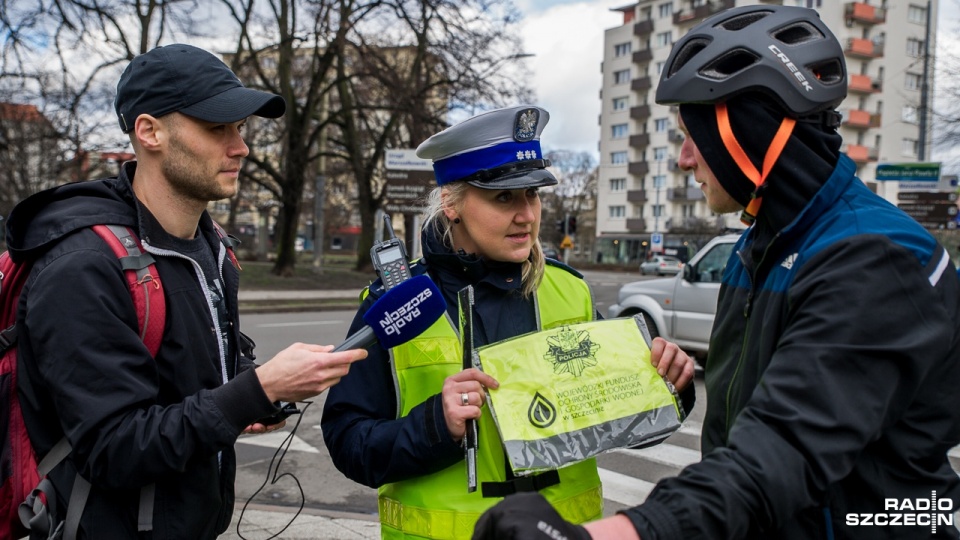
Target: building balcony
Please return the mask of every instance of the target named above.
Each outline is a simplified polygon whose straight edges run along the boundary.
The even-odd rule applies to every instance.
[[[875,42],[869,39],[861,38],[848,38],[844,50],[845,54],[852,57],[866,59],[883,57],[884,51],[884,47],[883,43]]]
[[[641,190],[628,190],[626,194],[626,198],[627,202],[637,204],[641,204],[647,202],[648,198],[648,194],[647,190],[639,189]]]
[[[652,79],[648,76],[637,78],[631,81],[631,90],[636,91],[644,91],[648,90],[652,88]]]
[[[645,104],[645,105],[634,106],[630,108],[630,118],[637,120],[646,120],[650,118],[651,114],[651,107]]]
[[[886,22],[886,9],[882,7],[871,5],[864,2],[850,2],[844,5],[844,17],[848,26],[857,23],[871,26],[877,24],[881,24]]]
[[[713,14],[726,9],[734,7],[734,0],[722,0],[718,1],[712,1],[692,9],[686,9],[673,13],[673,23],[676,25],[682,25],[686,26],[691,25]]]
[[[651,61],[653,57],[652,52],[649,48],[632,52],[632,57],[633,63],[638,64],[645,64]]]
[[[652,33],[654,28],[653,20],[649,19],[645,19],[637,22],[633,28],[633,34],[637,36],[646,36]]]
[[[877,148],[864,146],[865,145],[848,144],[843,150],[851,160],[858,164],[863,164],[877,161],[879,156],[879,151]]]
[[[642,233],[646,232],[646,226],[645,219],[641,218],[629,218],[625,220],[625,227],[627,232],[634,233]]]
[[[859,93],[863,94],[878,93],[882,91],[882,80],[867,75],[859,74],[850,74],[849,79],[848,88],[851,93]]]
[[[685,138],[682,131],[675,129],[668,129],[667,136],[668,142],[676,144],[682,144]]]
[[[841,125],[843,126],[860,129],[876,128],[881,126],[881,113],[872,114],[868,111],[857,109],[847,109],[840,112],[842,116]]]
[[[677,188],[668,188],[667,193],[667,200],[670,201],[682,202],[691,201],[697,201],[704,200],[704,195],[701,189],[692,187],[681,187]]]
[[[636,149],[643,149],[650,145],[650,135],[646,133],[638,134],[629,136],[629,147]]]
[[[628,165],[628,173],[637,176],[643,176],[649,173],[650,168],[647,161],[638,161],[636,162],[630,162]]]

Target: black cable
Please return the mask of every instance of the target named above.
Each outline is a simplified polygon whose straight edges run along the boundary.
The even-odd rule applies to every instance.
[[[305,505],[305,495],[300,482],[292,472],[278,474],[283,460],[293,440],[307,409],[314,402],[304,401],[301,413],[292,429],[284,440],[279,446],[271,459],[264,481],[254,493],[248,498],[241,511],[237,524],[237,534],[244,540],[248,540],[240,530],[245,512],[248,506],[253,500],[268,484],[273,485],[284,477],[289,476],[295,482],[300,493],[300,507],[287,524],[279,531],[265,540],[276,538],[286,530],[301,513]]]

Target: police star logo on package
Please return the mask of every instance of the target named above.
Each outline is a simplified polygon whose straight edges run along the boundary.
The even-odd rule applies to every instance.
[[[554,364],[554,372],[558,374],[569,373],[578,378],[586,368],[597,365],[598,361],[595,355],[600,346],[592,341],[588,332],[581,330],[577,331],[566,328],[562,328],[558,334],[547,338],[548,351],[544,358]]]

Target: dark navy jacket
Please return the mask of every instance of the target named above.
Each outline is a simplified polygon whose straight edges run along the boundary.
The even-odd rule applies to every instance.
[[[407,416],[397,419],[397,398],[388,352],[379,346],[373,346],[366,359],[352,365],[349,374],[330,390],[326,398],[322,422],[324,440],[337,468],[353,481],[372,487],[438,472],[465,458],[463,448],[452,440],[444,419],[439,387],[436,394],[413,408]],[[413,274],[427,273],[442,291],[450,319],[455,325],[459,324],[457,293],[469,284],[475,286],[474,341],[477,347],[537,330],[533,301],[521,295],[521,264],[486,261],[470,255],[458,255],[441,245],[433,234],[426,233],[422,236],[426,263],[412,265]],[[361,306],[350,330],[351,334],[363,326],[362,316],[383,291],[379,280],[370,287],[370,293]],[[687,414],[694,406],[695,392],[692,382],[681,395]],[[562,267],[581,278],[576,271],[555,261],[547,262]]]
[[[193,263],[187,258],[159,254],[165,247],[154,233],[155,223],[136,202],[131,185],[135,164],[126,164],[120,177],[66,185],[36,194],[17,205],[6,225],[8,246],[15,257],[37,259],[20,301],[19,349],[20,398],[30,439],[41,456],[66,434],[74,451],[51,475],[57,491],[57,508],[63,513],[77,471],[93,485],[80,526],[79,538],[108,539],[137,538],[137,511],[141,486],[156,483],[153,539],[213,539],[228,527],[233,511],[236,460],[233,446],[242,429],[275,410],[260,386],[250,360],[235,354],[222,360],[211,311]],[[133,227],[154,258],[165,291],[166,307],[165,331],[156,359],[152,358],[138,335],[137,313],[116,255],[89,227],[100,222]],[[208,216],[204,213],[199,229],[219,258],[229,316],[231,351],[241,349],[237,305],[238,273],[226,254]],[[223,384],[224,368],[230,381]]]
[[[863,526],[864,516],[886,512],[885,499],[929,501],[932,494],[960,509],[960,480],[947,459],[947,451],[960,442],[960,290],[955,270],[945,250],[919,224],[872,192],[856,177],[854,164],[843,155],[832,175],[798,216],[762,250],[753,249],[754,229],[744,235],[725,270],[712,337],[706,379],[708,401],[703,434],[703,460],[658,486],[644,505],[627,512],[644,539],[743,538],[802,539],[926,538],[933,536],[931,526]],[[958,538],[956,527],[940,524],[935,537]],[[953,511],[939,515],[951,520]]]

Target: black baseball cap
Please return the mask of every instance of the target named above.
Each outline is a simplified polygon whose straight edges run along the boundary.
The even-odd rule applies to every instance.
[[[121,129],[126,133],[132,130],[138,115],[147,114],[157,117],[177,112],[208,122],[221,123],[237,122],[253,115],[269,118],[278,118],[285,113],[285,102],[282,96],[245,87],[225,63],[207,51],[187,44],[174,44],[156,48],[133,59],[123,72],[118,83],[115,105]]]

